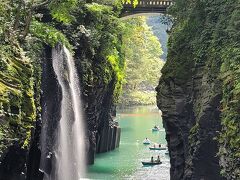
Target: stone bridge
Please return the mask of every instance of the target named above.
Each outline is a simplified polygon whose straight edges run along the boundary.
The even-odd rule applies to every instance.
[[[123,8],[122,10],[121,17],[123,17],[136,14],[145,13],[166,13],[167,8],[174,3],[173,2],[172,0],[140,0],[138,1],[138,5],[135,7],[133,7],[133,1],[131,0],[131,3],[126,2],[126,3],[123,4]]]

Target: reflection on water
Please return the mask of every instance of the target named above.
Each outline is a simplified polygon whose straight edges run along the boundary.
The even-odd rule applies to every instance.
[[[166,144],[165,136],[165,132],[162,125],[161,113],[154,107],[144,106],[146,107],[137,107],[118,110],[117,119],[122,129],[120,147],[114,151],[97,155],[96,160],[94,165],[89,167],[88,178],[91,179],[102,179],[107,180],[114,179],[134,179],[169,180],[169,167],[170,169],[169,161],[169,157],[165,155],[165,151],[150,151],[148,146],[142,144],[142,141],[147,137],[153,142],[164,144]],[[163,164],[151,167],[142,167],[141,161],[149,161],[152,155],[155,159],[159,154],[163,163]],[[151,128],[155,125],[159,125],[161,130],[158,132],[152,132]]]

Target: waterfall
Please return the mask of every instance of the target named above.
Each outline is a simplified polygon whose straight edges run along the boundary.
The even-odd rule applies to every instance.
[[[73,58],[72,58],[71,54],[66,47],[59,45],[52,50],[52,61],[53,69],[56,75],[58,83],[60,86],[62,94],[61,104],[60,121],[58,122],[58,126],[56,136],[54,142],[54,146],[46,159],[51,157],[51,172],[48,174],[44,172],[44,180],[78,180],[85,175],[86,162],[85,155],[85,129],[83,117],[82,112],[82,108],[80,96],[79,80],[78,77]]]

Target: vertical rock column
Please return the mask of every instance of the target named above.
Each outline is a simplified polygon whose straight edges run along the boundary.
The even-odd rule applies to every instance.
[[[166,131],[166,137],[168,144],[170,155],[171,171],[171,179],[176,180],[186,179],[189,180],[195,179],[218,180],[223,179],[220,175],[219,159],[216,155],[218,151],[218,146],[217,141],[213,139],[217,136],[217,132],[221,129],[220,124],[220,109],[219,111],[221,96],[221,82],[216,77],[212,78],[217,75],[210,72],[212,71],[204,64],[197,64],[197,62],[192,70],[192,77],[184,85],[180,84],[173,80],[166,80],[162,78],[157,88],[157,101],[159,109],[161,109],[163,113],[163,120]]]

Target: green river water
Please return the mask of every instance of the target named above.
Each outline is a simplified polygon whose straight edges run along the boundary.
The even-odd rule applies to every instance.
[[[160,113],[156,107],[148,106],[143,107],[136,107],[125,109],[118,110],[117,119],[122,129],[121,137],[120,146],[119,148],[111,152],[100,154],[96,156],[95,164],[89,167],[87,175],[89,179],[99,179],[110,180],[133,179],[166,180],[170,180],[169,174],[170,164],[168,155],[165,155],[165,151],[150,151],[148,146],[142,144],[143,140],[147,137],[153,142],[164,144],[166,144],[165,136],[165,132],[162,125],[162,121]],[[149,167],[143,167],[140,161],[149,161],[152,156],[157,157],[159,154],[163,163],[160,165]],[[152,132],[151,128],[156,124],[160,126],[161,130],[158,132]]]

